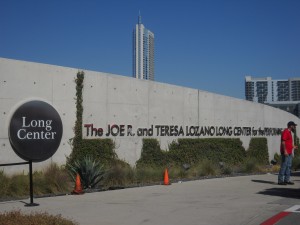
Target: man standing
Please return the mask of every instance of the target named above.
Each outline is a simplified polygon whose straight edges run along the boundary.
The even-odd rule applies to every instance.
[[[281,166],[278,177],[278,184],[281,185],[288,185],[286,184],[292,185],[295,183],[290,180],[290,175],[292,163],[293,154],[293,150],[298,148],[298,146],[294,146],[293,141],[292,132],[296,132],[295,131],[297,124],[296,125],[293,121],[289,121],[287,125],[287,128],[282,132],[281,137],[281,145],[280,149],[282,162],[281,161]]]

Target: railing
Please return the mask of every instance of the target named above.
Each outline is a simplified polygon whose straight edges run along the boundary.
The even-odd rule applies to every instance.
[[[0,168],[2,166],[9,166],[20,165],[29,164],[29,174],[30,190],[30,203],[25,204],[25,206],[38,206],[39,204],[33,202],[33,184],[32,167],[32,160],[31,160],[27,162],[14,163],[0,164]]]

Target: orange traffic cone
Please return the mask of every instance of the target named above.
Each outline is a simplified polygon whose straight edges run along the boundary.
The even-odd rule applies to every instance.
[[[164,179],[164,185],[170,185],[168,174],[168,170],[166,169],[165,168]]]
[[[72,192],[72,194],[83,194],[83,192],[81,184],[80,176],[77,172],[75,184],[75,188]]]

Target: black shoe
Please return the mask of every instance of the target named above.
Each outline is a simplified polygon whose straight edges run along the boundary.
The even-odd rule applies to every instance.
[[[294,185],[294,182],[290,181],[286,182],[285,183],[285,184],[290,185]]]
[[[287,185],[287,183],[285,182],[278,182],[278,185]]]

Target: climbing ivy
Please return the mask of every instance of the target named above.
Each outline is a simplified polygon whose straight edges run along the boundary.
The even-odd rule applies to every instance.
[[[83,89],[84,73],[83,71],[79,71],[77,74],[77,78],[75,79],[76,87],[76,118],[74,130],[75,136],[73,140],[73,151],[78,151],[78,147],[80,146],[80,142],[82,141],[82,122],[83,108],[82,104],[83,100]]]
[[[82,136],[83,111],[83,99],[84,77],[84,72],[80,70],[77,74],[75,81],[76,85],[76,118],[74,130],[74,136],[71,140],[72,151],[70,155],[67,159],[67,164],[72,164],[76,161],[81,160],[88,156],[98,161],[102,162],[106,164],[118,159],[114,150],[115,146],[114,142],[110,139],[83,139]]]

